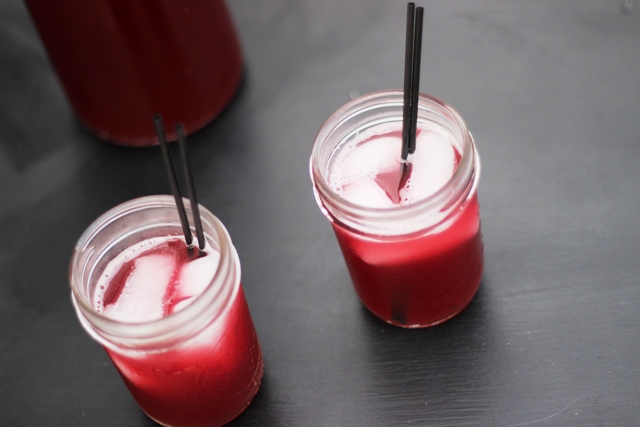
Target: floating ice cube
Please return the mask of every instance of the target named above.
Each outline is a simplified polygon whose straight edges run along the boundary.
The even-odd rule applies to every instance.
[[[220,257],[219,252],[207,247],[207,255],[185,263],[182,269],[179,282],[178,294],[180,298],[187,298],[199,295],[207,286],[211,281],[217,269]],[[174,310],[179,309],[177,304]]]
[[[370,179],[366,179],[344,186],[342,194],[344,198],[358,205],[367,207],[380,208],[389,207],[393,206],[393,202],[382,188],[374,181]]]
[[[377,173],[396,168],[399,162],[401,151],[401,141],[399,138],[390,136],[378,136],[360,144],[346,155],[343,161],[341,173],[343,180],[348,181],[358,177],[365,177],[363,176],[375,177]]]
[[[450,142],[442,135],[436,132],[424,130],[418,134],[416,144],[416,149],[412,157],[413,168],[409,184],[410,188],[404,196],[409,198],[409,203],[422,199],[436,192],[446,184],[453,174],[455,165],[455,154],[454,149]]]
[[[138,322],[155,320],[163,317],[164,311],[164,297],[176,266],[175,260],[172,256],[163,254],[151,254],[142,256],[134,261],[134,267],[126,282],[122,291],[115,303],[110,304],[104,307],[104,314],[114,319],[122,321]]]
[[[205,249],[207,256],[188,262],[184,266],[180,278],[179,291],[178,289],[180,301],[172,308],[174,313],[183,309],[193,302],[205,289],[211,282],[218,268],[220,257],[220,253],[208,245]],[[224,326],[227,320],[221,318],[200,332],[190,345],[209,347],[220,339],[221,334],[226,330]]]

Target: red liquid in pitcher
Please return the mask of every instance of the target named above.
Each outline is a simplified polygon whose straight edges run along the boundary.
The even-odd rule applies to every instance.
[[[333,227],[350,273],[355,289],[365,306],[374,314],[387,322],[404,327],[420,327],[438,324],[456,315],[467,306],[478,289],[483,268],[483,248],[477,197],[475,192],[448,218],[425,233],[391,238],[364,235],[349,229],[334,221]],[[353,203],[371,208],[392,208],[398,205],[410,205],[433,194],[445,186],[457,168],[461,156],[448,139],[438,132],[423,129],[418,132],[416,152],[410,159],[412,165],[410,177],[403,176],[400,156],[401,136],[399,131],[380,134],[352,141],[338,154],[331,168],[330,183],[335,192]]]
[[[157,140],[151,117],[160,113],[168,125],[168,138],[174,139],[173,125],[182,122],[187,133],[195,132],[216,117],[231,100],[240,82],[242,71],[241,47],[230,15],[223,0],[134,0],[26,0],[27,5],[59,78],[76,113],[83,125],[99,137],[122,145],[139,146],[155,144]]]
[[[153,419],[165,425],[180,426],[216,426],[225,424],[244,410],[258,390],[263,370],[261,351],[241,285],[225,313],[190,339],[173,348],[156,351],[117,351],[105,348],[138,404]],[[186,308],[210,282],[217,268],[218,252],[207,246],[205,257],[196,249],[189,253],[183,240],[173,237],[150,239],[126,250],[107,266],[96,288],[93,308],[111,318],[126,322],[139,322],[156,320]]]

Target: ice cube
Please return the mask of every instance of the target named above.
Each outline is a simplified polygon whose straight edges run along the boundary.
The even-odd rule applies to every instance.
[[[220,257],[220,253],[215,250],[207,248],[207,255],[188,262],[183,266],[180,277],[180,281],[178,293],[180,299],[200,295],[211,281],[217,269]],[[174,310],[178,310],[177,304]]]
[[[363,206],[377,208],[381,208],[393,206],[393,202],[382,188],[374,181],[370,179],[364,179],[357,182],[344,186],[342,194],[344,198],[358,205]]]
[[[361,177],[366,176],[373,177],[380,172],[395,169],[399,162],[401,151],[401,139],[390,136],[378,136],[360,144],[348,154],[344,159],[341,173],[344,180],[348,181],[357,177]]]
[[[176,266],[175,260],[172,256],[164,254],[150,254],[141,256],[134,261],[134,268],[129,276],[119,297],[116,302],[108,305],[104,309],[105,315],[120,321],[138,322],[155,320],[164,317],[164,298]]]
[[[450,142],[442,135],[436,132],[423,130],[417,137],[416,148],[412,158],[413,168],[410,180],[410,188],[406,195],[409,197],[409,202],[422,199],[436,192],[446,184],[453,174],[455,165],[455,154],[454,149]]]

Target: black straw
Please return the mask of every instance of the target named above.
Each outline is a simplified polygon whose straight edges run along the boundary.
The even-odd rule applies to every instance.
[[[415,7],[414,3],[408,3],[407,8],[406,36],[405,47],[404,81],[403,104],[402,152],[402,159],[406,161],[409,153],[410,137],[409,139],[411,116],[411,102],[412,74],[413,68],[412,64],[413,55],[414,19]]]
[[[191,167],[190,159],[184,135],[184,130],[182,124],[178,124],[175,128],[177,133],[181,156],[183,169],[187,185],[188,193],[191,205],[192,213],[195,226],[199,249],[202,251],[205,247],[205,241],[199,209]]]
[[[182,198],[178,184],[174,166],[171,156],[169,152],[168,145],[165,136],[164,128],[161,116],[158,115],[154,116],[154,121],[158,138],[160,143],[165,164],[170,183],[171,188],[175,201],[183,231],[186,243],[191,248],[193,239]]]
[[[405,162],[409,154],[414,153],[416,146],[417,120],[419,88],[422,35],[423,19],[424,9],[421,7],[415,8],[414,2],[407,5],[407,26],[406,35],[404,97],[403,116],[403,135],[402,158]]]

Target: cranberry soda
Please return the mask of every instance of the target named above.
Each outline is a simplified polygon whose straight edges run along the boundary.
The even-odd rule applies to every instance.
[[[182,235],[171,197],[153,196],[132,201],[113,209],[94,223],[80,240],[74,254],[71,277],[74,303],[82,324],[93,337],[102,343],[136,401],[151,418],[166,426],[218,426],[229,422],[244,410],[258,390],[263,372],[262,354],[240,281],[239,261],[224,227],[207,211],[200,206],[207,240],[204,250],[187,246]]]
[[[460,312],[469,304],[478,289],[483,268],[483,247],[480,226],[478,198],[476,192],[479,175],[479,159],[472,139],[461,117],[443,101],[422,95],[420,100],[415,153],[409,156],[410,174],[402,176],[402,92],[386,91],[366,95],[347,104],[326,121],[315,140],[311,161],[311,172],[316,198],[322,211],[330,220],[347,265],[355,289],[362,302],[373,314],[389,323],[404,327],[427,327],[446,321]]]

